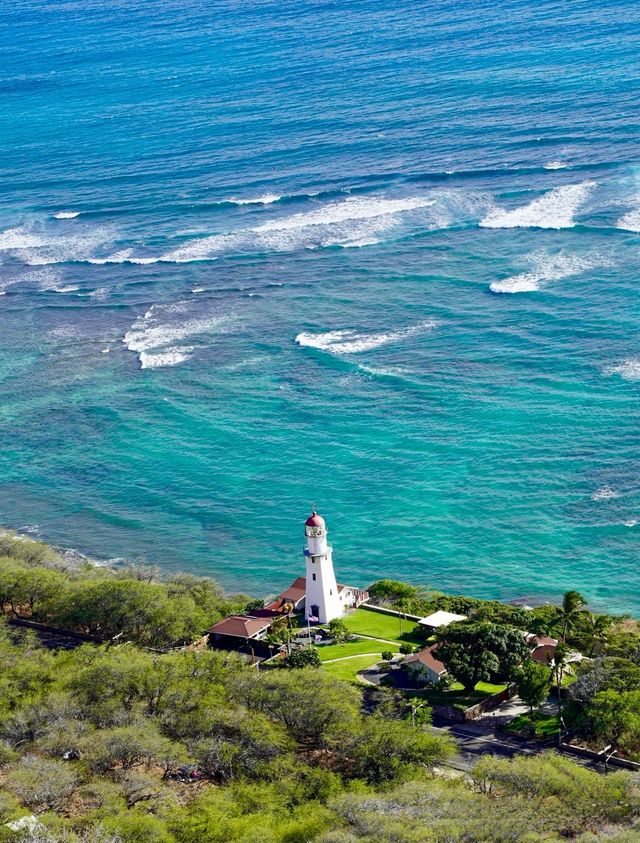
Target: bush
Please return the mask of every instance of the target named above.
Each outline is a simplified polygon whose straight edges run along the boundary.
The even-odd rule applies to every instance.
[[[381,656],[382,660],[387,661],[391,661],[394,655],[395,654],[391,651],[382,651]]]
[[[285,660],[285,664],[288,668],[297,669],[308,667],[317,668],[321,666],[321,660],[318,652],[316,648],[308,645],[307,647],[297,648],[291,651]]]

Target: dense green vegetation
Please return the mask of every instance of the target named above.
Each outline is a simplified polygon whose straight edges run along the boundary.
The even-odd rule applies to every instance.
[[[191,641],[219,619],[233,612],[242,611],[249,598],[243,596],[227,597],[213,580],[186,574],[175,574],[160,582],[155,581],[155,570],[142,566],[131,566],[118,570],[87,564],[79,567],[70,566],[46,545],[5,535],[0,538],[0,610],[14,617],[49,623],[106,639],[117,636],[144,646],[164,648]]]
[[[363,688],[340,678],[354,679],[354,662],[378,661],[378,651],[398,649],[378,641],[342,641],[324,648],[294,649],[281,666],[257,671],[234,654],[202,649],[168,649],[174,644],[195,639],[221,615],[243,608],[249,598],[229,598],[210,580],[178,575],[157,583],[152,571],[138,567],[117,572],[87,566],[71,567],[44,545],[5,537],[0,540],[0,598],[5,617],[24,617],[67,626],[112,640],[67,651],[46,650],[32,631],[0,623],[0,843],[268,843],[455,843],[576,839],[588,843],[604,832],[612,843],[640,843],[640,795],[633,777],[622,772],[603,777],[554,754],[508,761],[485,758],[465,777],[444,766],[454,749],[448,738],[429,730],[429,707],[418,697],[383,688]],[[566,696],[565,716],[596,740],[607,740],[629,752],[640,734],[640,636],[634,623],[612,619],[603,627],[575,603],[534,616],[549,629],[563,627],[570,642],[582,636],[594,649]],[[548,668],[534,670],[519,651],[524,626],[509,606],[497,610],[492,603],[454,631],[440,634],[461,677],[508,675],[529,688],[532,708],[554,680]],[[362,609],[334,628],[338,641],[366,621],[397,643],[414,635],[412,624]],[[490,660],[464,660],[463,649],[488,651]],[[17,831],[6,824],[33,815],[37,823]],[[323,653],[350,655],[349,660],[319,664]],[[468,697],[497,690],[497,686],[480,682]]]

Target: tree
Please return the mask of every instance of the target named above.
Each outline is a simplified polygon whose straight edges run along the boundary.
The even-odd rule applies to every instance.
[[[365,720],[361,733],[354,740],[351,753],[353,774],[371,784],[377,785],[405,779],[419,767],[429,769],[447,759],[453,753],[453,746],[449,740],[417,728],[409,721],[399,720],[388,721],[372,715]]]
[[[576,617],[575,630],[572,636],[579,648],[588,656],[592,658],[605,652],[610,630],[614,619],[607,615],[590,613],[585,611]]]
[[[352,637],[350,632],[347,626],[343,620],[339,618],[334,618],[329,622],[328,627],[329,634],[336,644],[348,640]]]
[[[405,642],[401,644],[399,648],[399,652],[404,655],[408,655],[413,653],[416,648],[411,644]]]
[[[567,633],[575,624],[577,620],[584,611],[586,605],[586,601],[580,593],[576,591],[567,591],[563,596],[562,604],[557,610],[557,616],[562,628],[562,640],[566,642]]]
[[[478,681],[489,681],[496,677],[506,680],[512,679],[520,665],[529,658],[529,651],[521,632],[514,628],[500,626],[486,622],[465,622],[452,624],[439,631],[438,657],[456,679],[462,683],[467,691],[473,690]]]
[[[294,671],[269,671],[258,675],[248,674],[235,682],[232,692],[241,702],[283,724],[293,738],[310,748],[325,747],[344,740],[345,734],[356,726],[359,719],[361,697],[359,692],[348,683],[337,681],[324,672],[308,668]]]
[[[7,788],[20,798],[23,803],[37,813],[48,810],[58,810],[63,807],[75,789],[77,782],[77,777],[74,771],[66,764],[52,760],[43,759],[33,756],[24,756],[19,763],[10,768],[6,775],[5,784]]]
[[[614,747],[621,747],[632,752],[640,751],[640,690],[621,692],[608,690],[597,693],[587,710],[594,732],[607,743]]]
[[[524,663],[518,672],[516,678],[519,696],[525,703],[529,705],[531,714],[533,714],[533,710],[541,705],[546,699],[549,693],[551,682],[551,670],[547,667],[532,660]]]
[[[285,663],[287,667],[298,669],[307,667],[314,668],[320,667],[321,661],[318,651],[314,646],[306,646],[293,649],[287,657]]]

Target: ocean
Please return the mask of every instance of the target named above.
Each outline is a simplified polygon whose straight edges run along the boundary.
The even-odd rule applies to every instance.
[[[6,0],[0,4],[0,523],[100,558],[128,558],[215,577],[227,588],[262,594],[277,592],[303,571],[303,523],[314,503],[328,521],[338,580],[361,586],[383,576],[483,597],[555,600],[566,589],[580,589],[595,608],[640,613],[640,112],[640,6],[628,0],[415,2],[203,0]]]

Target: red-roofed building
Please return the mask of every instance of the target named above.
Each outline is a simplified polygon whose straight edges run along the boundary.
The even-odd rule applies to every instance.
[[[538,663],[550,665],[554,662],[558,640],[548,636],[537,635],[532,633],[525,634],[525,639],[530,649],[532,659]]]
[[[429,647],[422,650],[418,653],[407,656],[403,663],[410,672],[422,680],[434,683],[438,683],[447,672],[445,665],[436,658],[438,645],[434,644]]]
[[[221,637],[240,639],[245,641],[262,639],[266,634],[272,622],[272,618],[260,618],[238,615],[231,616],[213,625],[208,631],[216,642]]]

